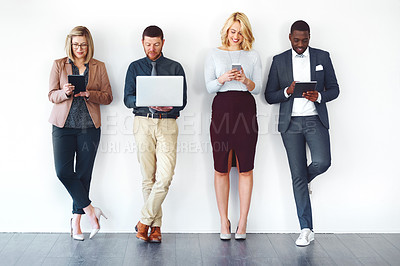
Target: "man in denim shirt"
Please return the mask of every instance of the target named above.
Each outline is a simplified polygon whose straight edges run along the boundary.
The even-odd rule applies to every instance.
[[[134,124],[134,134],[141,171],[143,178],[142,185],[142,189],[144,200],[144,205],[141,211],[141,218],[135,228],[137,232],[136,238],[146,241],[159,243],[161,240],[161,233],[160,229],[162,220],[162,211],[161,206],[166,196],[173,177],[176,162],[178,127],[176,121],[177,118],[186,105],[187,99],[187,90],[185,74],[181,65],[177,62],[164,57],[162,53],[162,49],[165,41],[162,30],[156,26],[149,26],[143,31],[142,43],[147,56],[131,63],[128,69],[125,82],[124,95],[124,103],[128,108],[132,108],[135,115]],[[180,107],[162,107],[158,106],[140,107],[136,107],[136,76],[150,76],[152,75],[177,76],[184,76],[184,82],[183,105]],[[149,227],[152,229],[148,236]]]

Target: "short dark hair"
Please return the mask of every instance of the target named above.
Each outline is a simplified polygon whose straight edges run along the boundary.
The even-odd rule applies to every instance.
[[[153,26],[148,26],[143,32],[142,36],[142,40],[143,40],[145,36],[150,37],[160,37],[163,41],[164,37],[163,32],[158,26],[152,25]]]
[[[290,31],[291,35],[295,30],[300,31],[308,31],[309,35],[310,33],[310,28],[308,24],[304,21],[303,20],[299,20],[295,22],[294,22],[291,27]]]

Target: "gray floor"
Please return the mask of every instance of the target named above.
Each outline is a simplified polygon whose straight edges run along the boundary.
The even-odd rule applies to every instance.
[[[246,241],[221,241],[218,234],[163,234],[163,243],[159,244],[146,243],[136,239],[134,234],[98,234],[93,240],[73,241],[68,234],[16,233],[0,233],[0,265],[143,265],[288,265],[400,265],[400,234],[316,234],[316,239],[310,246],[301,248],[295,246],[294,241],[298,235],[292,234],[249,234]]]

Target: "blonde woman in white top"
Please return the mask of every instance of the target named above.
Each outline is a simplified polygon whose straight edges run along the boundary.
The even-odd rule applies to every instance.
[[[230,185],[229,176],[233,154],[239,173],[240,216],[235,235],[235,239],[246,239],[247,218],[250,206],[253,183],[253,175],[254,161],[258,132],[255,101],[252,95],[260,92],[262,84],[261,77],[261,62],[258,53],[251,49],[254,39],[249,21],[245,14],[236,12],[229,17],[221,31],[221,46],[212,50],[206,60],[205,65],[205,78],[208,93],[217,93],[212,104],[212,119],[210,129],[211,140],[213,149],[215,189],[217,201],[221,222],[221,231],[220,238],[224,240],[231,240],[230,222],[228,218],[228,206]]]

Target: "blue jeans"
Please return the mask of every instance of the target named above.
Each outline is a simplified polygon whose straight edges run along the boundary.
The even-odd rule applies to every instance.
[[[55,167],[58,178],[63,184],[73,199],[73,208],[72,213],[80,214],[84,214],[83,208],[87,207],[91,202],[89,198],[89,193],[90,185],[94,163],[100,139],[100,128],[75,129],[73,128],[60,128],[53,126],[52,136]]]
[[[306,116],[304,117],[292,117],[290,125],[287,131],[281,134],[282,139],[286,150],[292,177],[292,184],[296,205],[298,218],[300,223],[301,229],[306,228],[313,229],[311,205],[308,188],[308,183],[312,181],[318,175],[325,172],[331,166],[331,158],[329,134],[328,129],[323,126],[318,116]],[[310,150],[312,162],[307,166],[306,150],[306,143]]]

